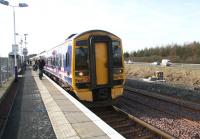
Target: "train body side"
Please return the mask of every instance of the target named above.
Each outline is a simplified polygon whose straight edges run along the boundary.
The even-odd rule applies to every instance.
[[[71,69],[72,65],[71,60],[72,62],[72,46],[70,42],[67,42],[62,44],[58,46],[57,46],[46,52],[41,55],[45,59],[46,63],[45,67],[44,68],[45,71],[48,75],[56,80],[66,84],[68,86],[72,86],[72,71]]]

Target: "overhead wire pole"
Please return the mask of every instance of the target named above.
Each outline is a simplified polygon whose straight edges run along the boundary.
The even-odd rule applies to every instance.
[[[14,8],[17,7],[27,7],[29,6],[25,3],[19,3],[19,5],[17,6],[10,5],[8,1],[2,0],[0,0],[0,3],[4,5],[9,6],[13,8],[13,19],[14,21],[13,20],[14,24],[13,23],[14,27],[14,44],[11,46],[13,46],[12,50],[13,48],[14,58],[14,65],[15,77],[15,81],[19,80],[18,79],[18,75],[17,62],[17,50],[16,37],[16,33],[15,18],[15,9]]]

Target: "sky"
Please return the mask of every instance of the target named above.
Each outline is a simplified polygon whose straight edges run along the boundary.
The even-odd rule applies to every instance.
[[[27,39],[27,48],[29,54],[38,53],[51,48],[63,42],[70,35],[74,33],[80,33],[87,30],[98,29],[105,30],[114,34],[120,37],[125,51],[129,52],[152,47],[161,46],[165,46],[169,44],[180,44],[189,43],[195,41],[200,41],[200,9],[199,11],[200,4],[200,0],[8,0],[11,5],[16,5],[19,3],[27,3],[30,7],[22,8],[15,7],[16,33],[21,34],[21,35],[16,36],[17,44],[23,36],[23,34],[28,34]],[[12,7],[0,4],[0,56],[7,56],[12,50],[12,44],[14,43],[13,16],[13,12]]]

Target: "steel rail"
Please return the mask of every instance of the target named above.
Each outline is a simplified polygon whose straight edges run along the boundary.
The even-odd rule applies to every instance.
[[[126,90],[136,92],[143,95],[158,99],[166,101],[172,103],[182,106],[183,106],[190,109],[200,111],[200,105],[199,103],[195,103],[190,101],[184,100],[182,100],[178,98],[174,98],[167,96],[156,93],[155,93],[148,91],[143,90],[130,87],[126,86],[125,89]]]
[[[116,110],[126,114],[127,116],[128,114],[128,117],[135,121],[137,123],[141,125],[155,133],[165,138],[170,139],[174,139],[176,138],[159,129],[155,127],[153,127],[153,126],[134,116],[129,114],[121,109],[115,106],[113,106]]]

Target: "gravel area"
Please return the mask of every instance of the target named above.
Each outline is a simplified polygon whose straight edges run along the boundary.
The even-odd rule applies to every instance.
[[[121,108],[131,114],[141,119],[158,128],[168,133],[177,138],[185,139],[194,138],[192,139],[200,138],[200,124],[198,123],[195,124],[195,120],[199,121],[198,116],[198,113],[192,113],[189,115],[194,115],[192,117],[194,121],[192,121],[186,120],[184,116],[187,111],[189,112],[188,110],[184,110],[184,113],[180,112],[179,108],[172,105],[157,101],[151,99],[143,97],[138,97],[129,95],[130,93],[125,92],[124,97],[121,98],[119,103]],[[153,108],[156,107],[156,109]]]
[[[189,89],[185,88],[182,86],[173,85],[160,82],[147,82],[140,80],[142,79],[135,78],[137,79],[131,78],[127,78],[126,81],[125,86],[131,86],[129,87],[140,89],[149,91],[155,93],[157,93],[168,96],[178,98],[185,100],[191,101],[193,102],[200,103],[200,91],[194,90]]]
[[[166,132],[169,133],[177,138],[186,139],[200,139],[200,111],[195,111],[188,108],[181,107],[181,106],[164,101],[153,98],[146,97],[126,90],[123,96],[127,98],[121,98],[121,107],[130,113],[130,112],[135,116]],[[200,103],[200,90],[194,90],[190,88],[186,85],[185,86],[181,85],[170,84],[165,82],[147,82],[137,77],[131,77],[126,80],[125,86],[128,86],[134,88],[148,91],[162,95],[165,95],[171,97],[194,102],[196,103]]]
[[[194,122],[195,123],[199,123],[200,125],[200,111],[191,110],[191,109],[185,107],[172,103],[164,101],[154,98],[146,96],[139,94],[136,92],[126,91],[124,95],[124,97],[127,97],[134,101],[142,104],[152,108],[153,109],[163,112],[165,112],[172,115],[182,119],[187,119]]]

